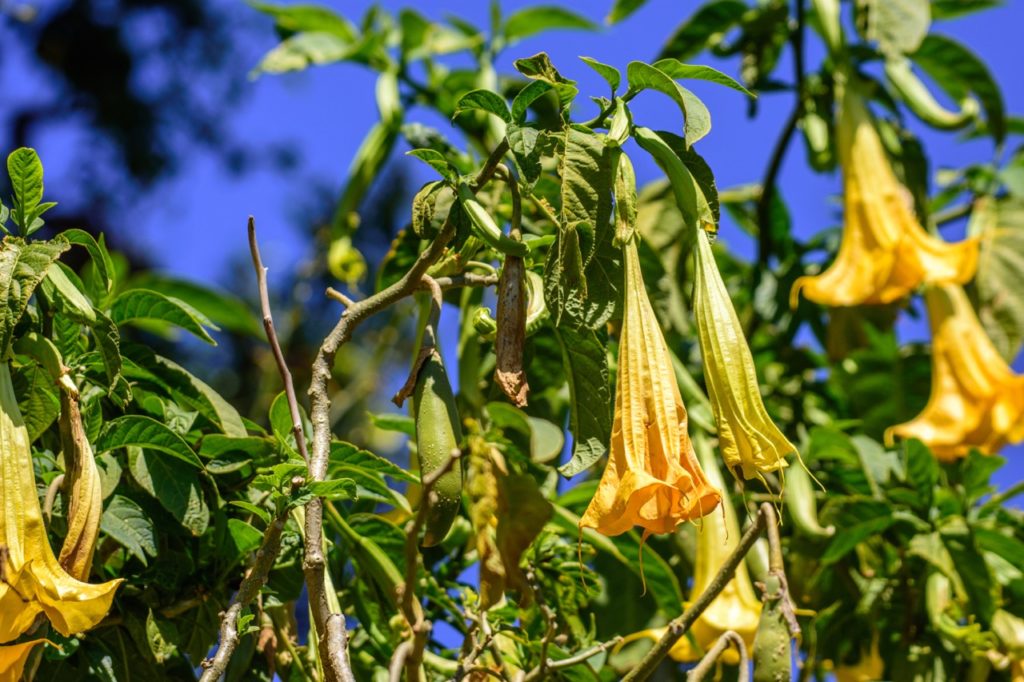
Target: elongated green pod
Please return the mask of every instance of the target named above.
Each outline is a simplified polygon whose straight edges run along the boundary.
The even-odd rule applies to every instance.
[[[413,413],[416,432],[417,453],[422,480],[426,479],[448,464],[462,437],[460,421],[452,389],[440,355],[435,351],[428,356],[418,371],[413,397]],[[429,504],[422,544],[427,547],[439,544],[447,534],[460,510],[463,479],[461,460],[456,458],[447,471],[436,480],[428,499],[421,500],[421,504]]]
[[[777,574],[770,572],[764,582],[764,601],[753,647],[753,682],[790,682],[792,678],[792,652],[790,631],[783,611],[782,582]]]
[[[973,98],[967,97],[961,101],[959,111],[950,111],[939,103],[928,88],[913,71],[909,60],[903,58],[886,60],[885,71],[888,80],[897,95],[920,120],[933,127],[944,130],[951,130],[963,128],[976,118],[979,112],[979,106]]]
[[[786,507],[798,532],[810,538],[823,539],[831,537],[836,532],[833,526],[823,527],[819,522],[817,515],[817,506],[810,474],[801,466],[795,466],[786,471],[786,492],[785,499]]]
[[[470,219],[474,234],[493,248],[505,254],[523,258],[528,255],[529,250],[525,243],[515,240],[503,233],[493,218],[476,199],[474,194],[467,184],[461,182],[458,189],[458,195],[464,210]]]

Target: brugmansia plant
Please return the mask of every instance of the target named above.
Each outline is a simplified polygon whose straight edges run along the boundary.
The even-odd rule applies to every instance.
[[[10,153],[11,206],[0,211],[0,582],[0,679],[405,680],[651,680],[1024,680],[1024,515],[1017,506],[1024,483],[994,486],[1002,447],[1024,440],[1024,380],[1012,367],[1024,337],[1024,219],[1023,156],[1007,144],[1024,126],[1008,114],[988,69],[965,47],[931,30],[931,21],[986,7],[942,1],[719,0],[695,7],[651,62],[555,64],[545,52],[514,59],[515,73],[498,74],[495,63],[521,39],[552,29],[593,29],[590,21],[565,8],[541,5],[494,17],[487,32],[456,17],[440,23],[409,7],[393,14],[375,6],[358,22],[317,6],[252,3],[281,36],[255,69],[259,76],[348,61],[375,71],[380,117],[358,150],[331,218],[317,234],[334,324],[304,362],[301,332],[277,327],[253,218],[247,228],[259,304],[149,273],[133,273],[99,235],[46,227],[42,164],[31,148]],[[697,146],[711,131],[711,112],[688,86],[724,87],[756,116],[758,97],[787,92],[795,108],[758,185],[721,189]],[[777,179],[782,157],[799,134],[810,167],[842,177],[842,228],[797,239]],[[263,344],[270,350],[247,415],[172,356],[182,331],[205,343]],[[402,148],[429,172],[379,264],[359,250],[374,188],[395,148]],[[929,192],[925,152],[906,121],[908,112],[927,126],[994,140],[996,158],[942,174],[939,192]],[[895,320],[924,302],[932,342],[899,346]],[[758,241],[752,263],[726,249],[723,212]],[[631,105],[639,97],[671,107],[673,130],[653,131]],[[694,62],[704,52],[741,58],[738,78]],[[585,67],[606,83],[587,106],[571,73]],[[633,162],[648,156],[664,176],[638,188]],[[608,22],[622,21],[644,2],[618,0]],[[959,108],[945,109],[918,75],[923,71]],[[804,53],[818,39],[826,57],[811,69]],[[419,113],[453,122],[441,131],[415,122]],[[794,53],[792,76],[777,67],[787,43]],[[967,236],[954,240],[945,226],[965,220]]]

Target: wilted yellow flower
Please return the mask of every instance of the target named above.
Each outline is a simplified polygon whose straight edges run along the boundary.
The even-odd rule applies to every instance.
[[[28,630],[39,613],[44,613],[56,630],[66,637],[87,630],[97,625],[107,613],[120,579],[94,585],[76,580],[60,566],[50,547],[43,521],[34,476],[29,437],[14,395],[10,372],[6,362],[0,362],[0,643],[10,642]]]
[[[929,286],[924,295],[929,315],[932,337],[932,373],[930,398],[922,412],[914,420],[887,429],[886,438],[891,444],[893,437],[917,438],[929,446],[938,458],[946,460],[966,456],[973,447],[986,454],[993,454],[1008,442],[1017,443],[1024,439],[1024,377],[1013,372],[997,351],[982,327],[963,289],[959,285]]]
[[[715,509],[720,499],[719,491],[709,483],[694,454],[687,430],[687,416],[674,375],[670,354],[644,287],[635,238],[624,245],[625,275],[625,304],[619,347],[614,419],[609,459],[595,495],[580,522],[581,526],[591,527],[606,535],[615,536],[640,525],[646,534],[671,532],[681,523],[704,516]]]
[[[855,664],[836,667],[833,672],[837,682],[873,682],[883,679],[884,663],[880,655],[877,634],[875,634],[870,649],[863,651],[860,660]]]
[[[722,456],[731,472],[741,471],[744,479],[753,478],[764,472],[776,471],[787,465],[785,455],[797,452],[795,448],[768,416],[762,399],[752,356],[740,323],[714,258],[708,236],[703,229],[698,229],[694,294],[694,312],[704,369],[704,375],[717,426]]]
[[[752,649],[761,611],[761,603],[755,594],[745,563],[740,561],[732,579],[695,622],[688,634],[675,643],[669,653],[674,660],[688,662],[699,660],[705,651],[714,644],[723,633],[732,630],[742,637],[748,650]],[[727,496],[723,496],[721,513],[714,513],[704,519],[698,530],[694,578],[690,596],[691,602],[697,599],[707,588],[727,558],[735,549],[741,536],[736,514]],[[711,484],[722,487],[724,483],[710,446],[699,442],[698,453]],[[626,639],[648,638],[656,642],[663,636],[667,628],[654,628],[636,634]],[[738,663],[738,656],[731,646],[723,655],[723,660],[731,664]],[[691,635],[698,646],[696,648],[690,640]]]
[[[68,486],[71,491],[67,514],[68,529],[59,557],[59,562],[73,578],[87,580],[90,571],[102,513],[102,493],[99,475],[91,447],[85,434],[79,407],[78,397],[65,390],[61,390],[60,431]]]
[[[38,644],[45,641],[41,638],[16,644],[0,646],[0,682],[19,682],[22,678],[24,668],[32,649]]]
[[[795,308],[801,289],[810,300],[823,305],[840,306],[889,303],[910,294],[920,285],[926,283],[965,283],[974,275],[978,257],[978,241],[973,238],[954,244],[947,243],[925,231],[908,205],[907,192],[896,177],[864,101],[852,83],[847,83],[842,98],[842,109],[838,129],[838,142],[840,161],[844,177],[845,225],[839,250],[833,263],[821,275],[798,278],[791,290],[791,303]]]

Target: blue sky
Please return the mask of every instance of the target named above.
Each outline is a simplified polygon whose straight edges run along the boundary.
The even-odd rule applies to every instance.
[[[300,261],[312,256],[295,220],[313,182],[339,189],[351,158],[377,115],[373,96],[374,74],[356,65],[333,65],[291,75],[263,77],[246,83],[247,94],[239,106],[223,114],[233,135],[254,142],[289,145],[300,156],[297,169],[285,177],[271,168],[234,176],[211,154],[198,149],[185,158],[178,176],[135,204],[122,219],[132,227],[123,233],[138,248],[149,252],[160,269],[243,293],[250,283],[232,282],[228,262],[246,257],[245,219],[251,213],[257,217],[264,257],[273,276],[293,270]],[[630,59],[651,60],[672,30],[700,3],[652,0],[625,23],[593,33],[561,31],[530,38],[506,50],[499,63],[499,72],[511,72],[513,60],[546,49],[562,73],[579,81],[582,94],[605,94],[606,84],[577,58],[586,55],[623,68]],[[793,105],[789,93],[761,96],[759,117],[748,120],[744,95],[712,84],[694,83],[691,88],[708,103],[713,119],[712,133],[697,146],[714,170],[720,188],[759,181],[776,136]],[[1011,113],[1024,113],[1024,70],[1019,69],[1020,28],[1024,23],[1024,4],[1018,0],[992,10],[933,26],[933,31],[949,34],[974,49],[995,73]],[[838,176],[813,174],[805,164],[801,143],[792,144],[779,183],[792,215],[796,234],[802,238],[839,223]],[[89,144],[89,138],[73,120],[34,141],[47,167],[47,183],[53,193],[73,191],[76,170],[68,151]],[[955,134],[933,132],[909,118],[910,126],[922,137],[933,163],[933,170],[991,158],[992,144],[983,140],[963,144]],[[248,38],[239,45],[250,65],[276,43],[270,21],[236,0],[211,0],[226,11]],[[6,96],[21,99],[46,98],[53,84],[46,77],[31,70],[30,62],[11,47],[3,68],[18,75]],[[676,130],[682,125],[679,111],[668,99],[654,93],[638,96],[633,107],[635,119],[648,127]],[[442,0],[414,5],[433,19],[452,14],[480,25],[488,25],[488,3],[477,0]],[[722,229],[722,240],[742,255],[753,254],[754,243],[728,223]],[[564,3],[600,24],[612,1],[578,1]],[[1024,472],[1024,447],[1006,451],[1012,463],[1001,472],[1002,484],[1019,480]],[[321,2],[352,18],[360,17],[370,2],[328,0]],[[926,324],[903,319],[899,327],[903,341],[928,339]],[[653,162],[644,154],[635,154],[637,177],[642,183],[659,176]],[[398,149],[393,162],[405,164],[416,186],[430,174],[418,161],[402,158]],[[407,117],[446,130],[450,124],[422,110],[414,110]],[[707,57],[699,60],[736,75],[738,62]],[[816,38],[810,41],[808,67],[814,69],[823,56]],[[577,102],[578,118],[590,117],[594,105],[583,95]],[[505,13],[539,3],[507,0],[501,4]],[[389,0],[379,3],[393,10],[411,3]],[[780,74],[790,74],[787,53]]]

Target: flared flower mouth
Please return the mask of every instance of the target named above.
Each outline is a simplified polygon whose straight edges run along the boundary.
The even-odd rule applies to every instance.
[[[965,456],[973,449],[992,455],[1007,444],[1024,441],[1024,377],[1015,373],[1000,355],[982,327],[964,290],[958,285],[930,286],[924,293],[933,338],[931,391],[928,403],[916,418],[886,430],[886,440],[891,443],[895,437],[920,439],[940,459],[949,460]]]
[[[40,613],[44,614],[56,630],[66,637],[88,630],[97,625],[108,613],[120,579],[98,584],[85,583],[73,577],[60,565],[51,548],[46,533],[36,488],[28,433],[20,413],[6,362],[0,362],[0,644],[10,642],[29,630]]]
[[[890,303],[907,296],[922,284],[965,283],[973,276],[977,266],[979,243],[974,237],[953,245],[927,233],[913,213],[907,199],[908,193],[896,177],[868,110],[854,83],[849,81],[844,89],[838,139],[844,182],[845,225],[839,250],[833,263],[821,275],[801,277],[793,284],[790,303],[795,307],[802,291],[809,300],[832,307]]]
[[[694,623],[687,636],[680,638],[668,653],[675,660],[681,662],[696,662],[727,631],[733,631],[743,639],[748,649],[752,648],[761,613],[761,603],[755,594],[745,563],[741,562],[731,580]],[[698,533],[694,578],[689,601],[695,601],[707,588],[731,553],[735,550],[741,536],[736,514],[727,496],[723,496],[720,511],[710,515],[701,523]],[[724,482],[714,460],[714,454],[709,443],[698,443],[697,453],[711,484],[724,488]],[[659,640],[665,632],[665,628],[653,628],[627,636],[626,641],[641,639]],[[729,648],[722,657],[725,662],[735,664],[739,661],[735,650]]]
[[[730,471],[741,473],[745,480],[787,467],[786,456],[797,450],[770,418],[763,402],[752,356],[741,325],[715,261],[708,236],[704,230],[697,230],[696,261],[696,278],[694,288],[694,312],[708,393],[717,426],[722,456]]]
[[[670,354],[644,286],[635,238],[624,244],[625,276],[625,299],[623,323],[619,346],[619,360],[613,428],[609,459],[595,495],[580,522],[581,526],[591,527],[606,535],[618,535],[636,526],[643,528],[644,534],[672,532],[680,523],[699,518],[714,510],[720,501],[719,491],[709,483],[696,458],[687,430],[687,416],[674,375]]]

